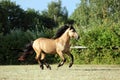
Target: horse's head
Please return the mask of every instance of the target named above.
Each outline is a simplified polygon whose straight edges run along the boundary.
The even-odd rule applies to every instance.
[[[79,39],[79,36],[76,31],[72,25],[65,25],[60,28],[58,30],[55,35],[56,36],[52,38],[55,39],[56,39],[60,37],[65,33],[67,33],[67,35],[71,38]]]
[[[72,38],[79,39],[80,38],[78,34],[73,26],[70,26],[68,30],[68,35]]]

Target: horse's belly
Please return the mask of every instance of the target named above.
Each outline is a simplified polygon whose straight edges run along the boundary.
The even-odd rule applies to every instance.
[[[41,47],[42,51],[46,52],[44,53],[48,53],[52,54],[56,53],[56,46],[54,41],[50,40],[48,41],[44,41],[46,42],[41,43]]]
[[[56,49],[55,40],[51,39],[43,38],[39,38],[35,40],[33,44],[33,48],[39,52],[41,52],[41,51],[48,54],[49,52],[49,54],[53,54],[56,53]]]
[[[44,52],[50,54],[48,53],[52,54],[55,54],[56,53],[56,49],[54,47],[48,46],[41,49],[44,51]]]

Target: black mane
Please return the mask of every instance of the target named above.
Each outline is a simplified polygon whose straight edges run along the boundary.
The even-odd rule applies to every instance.
[[[74,31],[76,30],[72,27],[74,26],[63,25],[65,26],[63,26],[60,28],[58,30],[53,38],[54,39],[58,38],[69,28],[74,30]]]

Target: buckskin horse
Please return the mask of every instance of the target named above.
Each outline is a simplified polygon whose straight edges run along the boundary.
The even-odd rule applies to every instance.
[[[51,69],[50,65],[46,62],[45,58],[46,54],[58,54],[62,60],[58,65],[58,67],[62,66],[66,61],[66,57],[65,59],[64,54],[67,54],[70,58],[71,56],[71,61],[69,65],[70,68],[73,65],[74,59],[73,55],[70,52],[70,39],[72,38],[79,39],[79,36],[76,31],[74,27],[71,25],[67,26],[69,25],[65,25],[61,27],[61,29],[60,27],[56,33],[55,37],[51,38],[52,39],[46,38],[39,38],[35,40],[31,43],[27,45],[25,50],[24,51],[24,52],[20,57],[18,60],[24,60],[27,54],[29,54],[33,52],[32,49],[36,52],[36,56],[35,58],[38,62],[40,66],[41,69],[45,69],[44,68],[43,64],[44,65],[49,69]]]

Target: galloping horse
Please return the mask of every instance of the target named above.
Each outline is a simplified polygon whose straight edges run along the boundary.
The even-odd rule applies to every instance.
[[[62,60],[63,61],[59,63],[58,66],[59,67],[63,65],[66,61],[65,56],[64,58],[64,54],[67,54],[70,58],[71,56],[71,61],[69,65],[70,68],[73,64],[74,60],[73,56],[70,52],[70,38],[74,38],[79,39],[79,37],[76,31],[73,26],[63,25],[65,26],[63,26],[59,29],[58,30],[54,38],[50,39],[46,38],[39,38],[34,41],[33,40],[32,47],[36,53],[36,57],[35,57],[39,64],[41,69],[44,69],[44,66],[42,65],[46,65],[47,68],[51,69],[50,65],[47,63],[46,64],[45,58],[46,54],[58,54]],[[20,57],[19,60],[23,59],[25,56],[25,54],[27,54],[30,52],[28,51],[26,51],[23,55],[23,56]],[[30,49],[31,51],[31,49],[28,45],[28,49],[30,48]]]

